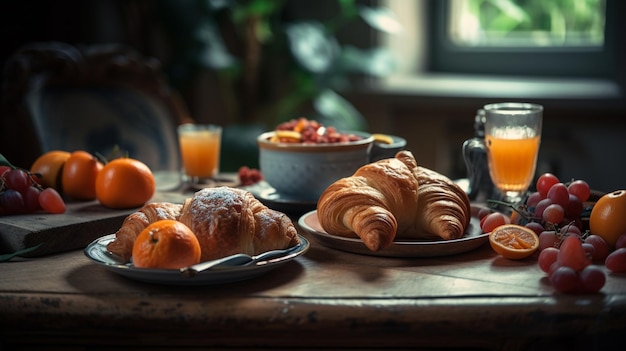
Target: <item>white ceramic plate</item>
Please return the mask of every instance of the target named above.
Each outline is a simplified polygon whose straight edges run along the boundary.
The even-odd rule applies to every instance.
[[[473,250],[479,247],[488,241],[489,234],[483,234],[480,228],[480,222],[477,216],[480,207],[476,207],[472,206],[472,215],[469,226],[466,230],[465,234],[462,238],[451,240],[429,241],[409,240],[395,241],[388,247],[376,252],[370,251],[359,238],[350,238],[333,235],[324,231],[319,222],[317,215],[317,211],[311,211],[300,217],[298,223],[302,229],[314,236],[317,241],[326,246],[340,250],[359,254],[389,257],[431,257],[452,255]]]
[[[307,239],[299,234],[300,243],[296,249],[285,255],[245,266],[237,266],[219,267],[201,272],[192,277],[186,277],[177,270],[135,268],[132,264],[122,264],[106,249],[106,245],[115,238],[115,234],[109,234],[93,241],[84,250],[85,255],[94,262],[113,272],[135,280],[150,283],[172,285],[210,285],[223,284],[255,278],[290,261],[306,252],[310,245]]]

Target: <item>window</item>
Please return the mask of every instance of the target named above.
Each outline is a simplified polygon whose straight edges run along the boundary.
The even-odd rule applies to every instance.
[[[606,99],[622,100],[626,85],[626,75],[619,69],[626,54],[626,42],[618,38],[618,33],[623,32],[625,23],[617,17],[624,13],[626,2],[616,0],[416,0],[380,0],[395,13],[403,27],[403,32],[398,35],[389,35],[381,38],[393,53],[398,67],[394,74],[375,82],[375,88],[394,93],[454,97],[499,99],[524,97],[528,99],[573,99],[577,100]],[[565,26],[565,19],[572,10],[582,12],[585,21]],[[501,17],[506,15],[514,18],[504,23]],[[586,3],[584,10],[572,8]],[[557,19],[561,19],[561,26],[556,26]],[[553,12],[556,19],[548,20]],[[569,4],[562,9],[555,6]],[[546,11],[547,6],[554,6],[550,11]],[[503,32],[501,28],[510,28]]]
[[[428,69],[437,72],[444,72],[552,77],[565,77],[608,78],[615,73],[613,36],[611,30],[614,18],[609,16],[614,0],[579,0],[575,1],[561,0],[450,0],[429,2],[429,18],[433,19],[430,28],[430,49],[432,54]]]

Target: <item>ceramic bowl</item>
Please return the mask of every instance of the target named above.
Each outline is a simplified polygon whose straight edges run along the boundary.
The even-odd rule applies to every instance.
[[[371,134],[360,132],[348,132],[362,137],[361,140],[344,143],[312,144],[272,142],[268,140],[276,133],[272,131],[261,134],[256,140],[259,147],[259,165],[264,178],[278,193],[304,200],[316,201],[324,190],[331,184],[338,179],[350,176],[360,167],[368,163],[370,158],[370,153],[374,139]]]

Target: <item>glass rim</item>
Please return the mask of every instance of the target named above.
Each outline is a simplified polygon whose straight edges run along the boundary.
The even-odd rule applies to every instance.
[[[485,112],[500,111],[518,111],[539,112],[543,112],[543,106],[539,104],[534,103],[520,102],[501,102],[497,103],[493,103],[487,104],[482,107]]]
[[[217,132],[222,130],[222,127],[218,125],[214,124],[192,123],[185,123],[177,126],[177,131],[179,132],[192,131],[201,131],[205,130]]]

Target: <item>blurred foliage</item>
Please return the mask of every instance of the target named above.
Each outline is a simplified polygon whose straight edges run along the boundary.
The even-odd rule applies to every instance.
[[[339,92],[350,84],[350,75],[359,74],[379,76],[386,75],[395,68],[391,53],[382,48],[364,49],[340,43],[336,35],[339,30],[356,21],[362,21],[375,30],[391,33],[399,31],[399,22],[387,8],[361,5],[355,0],[336,0],[336,11],[323,20],[315,18],[297,19],[289,18],[289,6],[299,6],[303,2],[283,0],[159,0],[160,18],[172,36],[175,56],[168,68],[172,83],[178,87],[186,85],[200,69],[209,69],[216,72],[220,93],[231,123],[263,123],[269,126],[303,115],[310,110],[315,114],[305,116],[334,126],[360,130],[367,129],[364,118]]]
[[[480,23],[481,30],[488,35],[500,37],[508,40],[523,37],[532,45],[551,45],[602,44],[604,29],[605,0],[468,0],[466,4],[467,8],[467,14],[473,17],[476,22]]]

